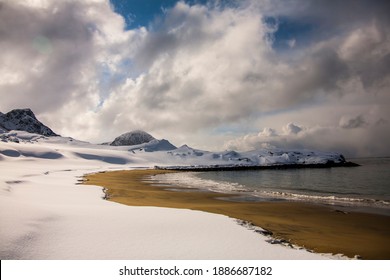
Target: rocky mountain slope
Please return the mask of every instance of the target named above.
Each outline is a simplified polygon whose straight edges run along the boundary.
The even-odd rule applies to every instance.
[[[15,109],[5,114],[0,112],[0,133],[7,132],[11,130],[19,130],[42,135],[45,136],[59,136],[55,133],[48,127],[39,121],[31,110],[27,108],[28,109]]]

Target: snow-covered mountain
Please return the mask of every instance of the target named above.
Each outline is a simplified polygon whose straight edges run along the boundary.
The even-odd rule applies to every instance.
[[[164,139],[158,140],[148,133],[144,131],[140,130],[135,130],[130,132],[125,133],[117,137],[114,141],[109,144],[111,146],[128,146],[129,150],[132,151],[139,150],[143,150],[147,152],[164,151],[168,151],[176,149],[177,147],[170,143],[168,140]]]
[[[42,135],[45,136],[59,136],[50,129],[50,128],[43,124],[36,118],[34,114],[31,109],[15,109],[5,114],[0,112],[0,133],[7,132],[13,130],[19,130]]]
[[[165,151],[169,151],[177,149],[177,147],[170,143],[168,140],[164,139],[158,140],[159,139],[154,139],[149,142],[137,145],[128,146],[128,150],[130,151],[134,151],[138,150],[148,152]]]

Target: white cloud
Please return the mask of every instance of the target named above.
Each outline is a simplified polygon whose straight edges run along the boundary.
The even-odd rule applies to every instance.
[[[324,126],[318,125],[310,127],[301,127],[292,123],[283,126],[281,133],[274,129],[266,129],[273,131],[272,135],[261,132],[257,134],[250,134],[230,140],[225,142],[225,149],[245,150],[250,150],[262,148],[311,149],[326,151],[335,151],[340,152],[350,157],[373,155],[379,155],[388,149],[389,144],[384,141],[378,142],[378,139],[383,139],[390,136],[390,124],[379,119],[372,123],[364,123],[362,115],[355,118],[342,118],[340,121],[340,126],[336,125],[332,126]],[[365,128],[362,130],[363,124]]]
[[[288,123],[287,125],[283,127],[283,130],[285,134],[289,135],[293,134],[297,134],[303,130],[303,128],[299,127],[299,126],[292,123]]]
[[[277,136],[276,130],[275,130],[271,128],[265,128],[260,132],[259,132],[258,136],[261,137],[270,137]]]
[[[296,39],[291,39],[287,41],[287,43],[290,48],[294,48],[296,44]]]

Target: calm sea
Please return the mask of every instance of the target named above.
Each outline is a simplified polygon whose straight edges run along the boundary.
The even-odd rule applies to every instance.
[[[176,190],[184,190],[192,188],[217,192],[237,194],[236,200],[251,201],[278,201],[282,200],[301,201],[320,204],[335,205],[348,211],[353,210],[378,213],[390,215],[390,157],[384,158],[361,158],[350,160],[362,165],[358,167],[346,167],[311,169],[252,170],[244,171],[187,172],[159,175],[154,178],[160,184],[170,184]]]

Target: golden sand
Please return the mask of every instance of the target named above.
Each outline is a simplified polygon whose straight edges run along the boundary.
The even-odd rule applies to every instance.
[[[390,259],[390,217],[381,215],[354,212],[344,213],[329,207],[293,202],[244,202],[223,200],[219,198],[228,198],[232,195],[209,192],[183,192],[167,190],[167,187],[155,186],[146,181],[146,176],[170,172],[161,170],[130,170],[98,173],[87,175],[84,184],[97,185],[104,187],[109,200],[132,206],[152,206],[198,210],[220,214],[250,222],[273,233],[273,237],[287,240],[292,243],[320,253],[344,254],[349,257],[360,256],[364,259]]]

